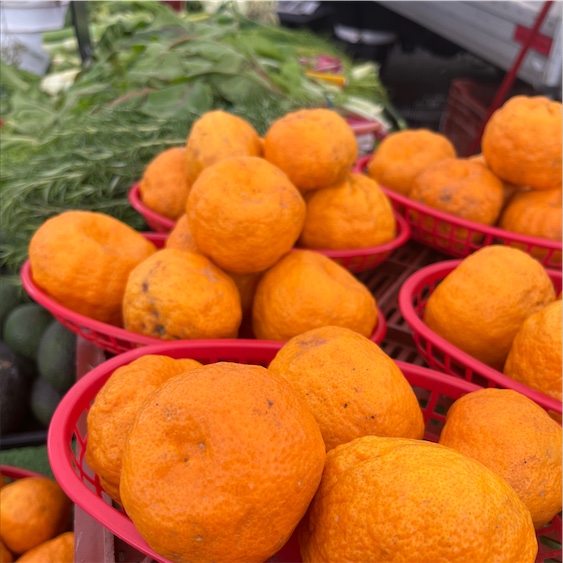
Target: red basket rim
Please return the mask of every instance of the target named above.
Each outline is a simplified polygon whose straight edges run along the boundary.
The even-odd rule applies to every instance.
[[[415,201],[386,187],[381,186],[381,188],[388,197],[394,202],[400,204],[441,221],[461,228],[465,228],[478,233],[499,239],[503,239],[513,242],[521,243],[530,246],[535,246],[551,250],[563,251],[563,242],[554,241],[547,239],[511,232],[501,228],[482,224],[458,217],[430,207],[424,204]],[[356,164],[354,170],[359,173],[364,171],[365,167],[373,156],[367,156],[359,159]]]
[[[546,409],[562,414],[562,402],[519,382],[492,368],[451,344],[428,327],[417,314],[413,304],[414,298],[417,293],[426,283],[430,279],[434,280],[443,278],[457,267],[464,260],[447,260],[426,266],[411,274],[404,282],[399,290],[398,299],[399,310],[413,333],[420,335],[443,352],[461,364],[471,369],[477,374],[502,387],[515,390],[527,396]],[[561,289],[562,277],[561,272],[546,269],[557,291]],[[424,357],[424,350],[419,351]]]
[[[150,223],[158,225],[168,231],[172,230],[177,222],[156,212],[146,206],[142,201],[140,193],[140,183],[136,182],[131,188],[128,193],[128,199],[132,207]]]
[[[170,354],[174,357],[179,357],[175,353],[181,352],[183,357],[202,358],[199,354],[228,349],[240,354],[241,350],[263,350],[266,357],[273,358],[277,350],[270,342],[247,342],[242,344],[234,339],[221,344],[220,349],[215,342],[175,342],[152,346],[123,353],[97,366],[73,385],[60,402],[53,416],[49,429],[47,443],[48,456],[55,478],[68,496],[81,508],[115,535],[119,537],[135,548],[159,561],[168,561],[154,552],[142,538],[133,523],[125,514],[114,509],[87,486],[83,482],[73,469],[73,464],[69,450],[75,425],[85,408],[94,398],[98,391],[113,371],[145,354]],[[439,385],[443,392],[450,393],[456,391],[464,394],[481,388],[473,383],[451,377],[433,370],[400,361],[395,361],[411,385],[433,384]]]
[[[36,285],[33,279],[29,260],[25,261],[20,273],[22,284],[29,297],[49,311],[55,317],[66,320],[73,324],[87,329],[93,333],[101,334],[133,344],[143,346],[161,344],[166,341],[153,337],[135,333],[85,316],[70,310],[57,302]],[[369,339],[377,343],[381,343],[385,336],[387,331],[386,319],[381,309],[377,306],[377,323]],[[232,340],[239,342],[247,341],[252,342],[270,342],[279,348],[283,345],[285,341],[273,341],[240,338]],[[155,240],[163,236],[151,232],[146,238]],[[217,342],[224,342],[230,339],[217,339]],[[198,341],[205,341],[205,339],[198,339]]]
[[[34,471],[23,468],[9,465],[0,465],[0,472],[3,476],[8,477],[12,479],[20,479],[30,477],[47,477],[41,474]]]

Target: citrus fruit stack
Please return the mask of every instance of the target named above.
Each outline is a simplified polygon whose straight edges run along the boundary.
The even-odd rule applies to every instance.
[[[560,242],[562,238],[562,167],[562,143],[561,139],[562,117],[562,103],[542,96],[514,96],[493,113],[484,130],[482,141],[482,154],[468,158],[456,157],[455,150],[447,138],[441,134],[422,129],[401,131],[390,134],[375,150],[366,168],[367,175],[389,189],[443,212],[484,225],[497,226],[510,232]],[[546,250],[535,248],[529,251],[539,259],[546,257]],[[459,228],[454,236],[464,239],[468,234]],[[445,235],[449,234],[447,226],[439,224],[438,231]],[[560,252],[553,259],[561,261]],[[473,242],[479,242],[476,234]]]
[[[336,111],[321,108],[291,112],[274,121],[262,137],[245,119],[220,110],[204,113],[192,126],[184,147],[175,147],[158,154],[146,168],[139,185],[142,202],[150,209],[177,222],[183,218],[188,197],[202,172],[226,159],[246,157],[254,157],[271,164],[287,176],[287,181],[298,189],[306,204],[306,220],[294,223],[299,232],[296,238],[289,231],[286,237],[293,238],[292,243],[304,248],[334,250],[365,248],[382,244],[393,240],[396,234],[396,223],[389,200],[375,181],[351,172],[358,155],[357,142],[352,128]],[[227,186],[222,193],[222,201],[215,202],[216,210],[224,208],[227,214],[230,210],[230,201],[226,196],[233,191],[233,186]],[[196,235],[196,240],[203,240],[200,250],[211,257],[210,248],[214,241],[206,242],[202,234]],[[243,230],[235,229],[234,238],[249,235]],[[240,172],[231,171],[233,178],[243,179]],[[207,178],[206,186],[217,180],[216,176]],[[255,215],[260,217],[261,209],[256,208]],[[261,233],[258,229],[252,236],[259,237]],[[211,224],[215,229],[218,225],[216,219]],[[258,224],[268,219],[266,214]],[[204,189],[200,183],[197,191]]]
[[[533,563],[539,548],[535,532],[561,510],[561,427],[528,398],[510,390],[486,389],[465,394],[450,406],[438,444],[423,439],[424,423],[416,394],[396,364],[374,342],[348,329],[331,326],[314,329],[292,338],[279,350],[267,368],[230,362],[202,365],[194,361],[147,355],[116,369],[99,392],[88,415],[87,461],[96,459],[98,476],[113,472],[114,499],[121,503],[142,537],[160,555],[174,561],[265,561],[278,551],[296,528],[303,562],[352,561],[459,561]],[[140,381],[150,382],[141,390]]]
[[[1,561],[7,563],[14,561],[29,563],[55,562],[60,563],[72,563],[74,559],[74,535],[71,529],[71,519],[72,503],[62,490],[56,481],[46,477],[25,477],[8,483],[4,481],[0,490],[0,549]]]
[[[450,343],[478,360],[518,381],[561,401],[561,348],[562,344],[561,301],[556,299],[555,289],[545,268],[528,254],[518,249],[502,245],[491,245],[482,248],[462,260],[460,264],[442,280],[429,297],[422,318],[429,328]]]
[[[173,561],[265,561],[285,544],[305,512],[318,486],[324,465],[325,445],[315,419],[299,396],[285,379],[261,366],[224,362],[201,366],[184,364],[189,361],[149,355],[121,368],[112,374],[96,398],[88,417],[87,460],[95,460],[97,472],[110,478],[112,496],[121,503],[143,537],[156,552]],[[138,384],[146,379],[150,383],[146,388]],[[100,482],[107,488],[108,479]]]
[[[308,248],[291,251],[299,239],[306,246],[340,247],[380,244],[395,237],[395,221],[389,201],[373,180],[350,172],[357,156],[356,138],[346,121],[332,110],[316,109],[290,113],[273,123],[262,140],[250,125],[238,117],[219,111],[204,114],[193,126],[184,149],[165,151],[148,165],[140,189],[168,208],[178,220],[163,249],[158,249],[141,235],[118,221],[101,213],[70,211],[49,219],[34,233],[28,250],[34,281],[55,300],[71,310],[100,321],[122,327],[131,332],[167,340],[236,338],[241,328],[261,339],[284,341],[306,330],[328,325],[344,326],[370,337],[378,323],[376,301],[364,284],[333,260]],[[185,211],[180,216],[175,207],[181,203]]]

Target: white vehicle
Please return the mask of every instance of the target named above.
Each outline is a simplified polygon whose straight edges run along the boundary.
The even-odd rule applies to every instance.
[[[423,1],[387,1],[383,0],[376,3],[424,27],[505,71],[510,70],[545,3],[541,0],[527,1],[523,0],[489,1],[485,0]],[[517,77],[540,91],[551,91],[560,98],[561,94],[562,78],[562,26],[563,4],[557,0],[551,3],[549,10],[518,71]]]

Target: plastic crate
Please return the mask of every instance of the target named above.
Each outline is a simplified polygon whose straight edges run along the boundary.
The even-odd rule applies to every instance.
[[[427,266],[412,274],[403,284],[399,293],[399,309],[411,329],[417,348],[430,367],[484,387],[497,387],[515,390],[530,398],[545,409],[560,414],[562,413],[562,402],[514,380],[474,358],[448,342],[433,331],[423,321],[424,309],[429,297],[440,282],[462,262],[461,260],[449,260]],[[562,283],[562,272],[548,271],[557,293],[561,291]]]
[[[470,156],[471,145],[480,135],[482,126],[488,114],[489,109],[500,86],[500,82],[486,82],[467,79],[453,79],[449,88],[446,106],[440,122],[440,130],[454,145],[459,156]],[[521,94],[528,95],[534,95],[534,88],[522,82],[516,82],[508,96]],[[475,149],[472,154],[479,152]]]
[[[563,246],[561,241],[554,241],[511,232],[497,227],[485,225],[457,217],[414,201],[403,195],[381,186],[381,188],[391,201],[395,212],[403,216],[409,224],[411,232],[411,238],[448,255],[452,257],[465,257],[478,249],[491,244],[503,244],[516,247],[530,254],[540,261],[545,267],[560,270],[562,266],[562,256]],[[355,170],[360,172],[365,170],[371,157],[369,156],[358,160]]]
[[[464,156],[469,156],[469,150],[472,143],[479,134],[481,126],[487,116],[488,108],[494,97],[498,85],[480,83],[470,80],[459,79],[452,81],[450,87],[440,129],[443,134],[454,144],[457,154]]]
[[[123,546],[127,546],[157,561],[163,562],[167,561],[152,550],[141,537],[125,513],[112,505],[100,486],[98,478],[86,464],[85,451],[88,439],[85,420],[91,403],[105,382],[118,367],[125,365],[144,354],[162,354],[177,358],[190,357],[205,363],[220,361],[237,361],[243,363],[253,363],[267,366],[278,350],[266,342],[259,345],[229,343],[224,346],[209,346],[197,343],[172,343],[128,352],[101,364],[80,380],[65,396],[56,411],[51,423],[48,441],[49,459],[56,479],[69,497],[84,511],[124,542]],[[445,420],[445,414],[452,403],[461,396],[480,388],[472,383],[427,369],[402,362],[396,362],[412,386],[419,400],[426,426],[425,439],[437,441]],[[558,515],[550,524],[538,531],[540,550],[537,561],[542,562],[549,558],[561,557],[561,548],[550,547],[550,542],[561,542],[561,521]],[[300,561],[295,533],[283,549],[267,561],[288,563]],[[541,537],[547,538],[547,549],[543,543]]]

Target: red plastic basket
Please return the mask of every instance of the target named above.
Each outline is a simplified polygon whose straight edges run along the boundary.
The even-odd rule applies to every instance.
[[[48,439],[48,455],[55,478],[66,493],[77,505],[115,535],[137,550],[160,562],[167,561],[153,551],[140,536],[131,520],[119,509],[113,506],[109,498],[102,491],[97,477],[88,466],[85,460],[85,451],[87,443],[86,416],[93,399],[112,373],[118,368],[146,354],[161,354],[176,358],[192,358],[204,363],[227,361],[250,363],[267,366],[276,354],[277,348],[270,343],[230,341],[216,345],[204,342],[194,343],[170,343],[128,352],[105,362],[92,370],[72,387],[61,401],[52,419]],[[445,414],[452,403],[461,396],[480,388],[474,384],[421,367],[398,361],[397,364],[415,391],[422,409],[426,426],[425,439],[436,441],[445,422]],[[540,550],[537,561],[543,562],[551,558],[561,558],[561,519],[558,515],[552,522],[538,532]],[[301,562],[295,533],[283,549],[269,560],[277,562]]]
[[[484,246],[495,244],[504,244],[518,247],[534,256],[547,268],[561,269],[563,245],[561,241],[554,241],[510,232],[500,228],[481,224],[456,217],[412,200],[400,194],[382,186],[382,189],[390,199],[396,212],[406,219],[410,227],[412,239],[438,250],[452,257],[464,257]],[[355,171],[360,172],[364,171],[372,156],[368,156],[358,160]]]
[[[135,333],[119,327],[95,320],[75,312],[59,304],[34,283],[30,264],[28,259],[22,267],[20,274],[22,284],[30,298],[44,307],[62,324],[74,333],[95,344],[101,348],[113,354],[119,354],[143,346],[161,344],[164,340]],[[384,315],[378,307],[377,325],[369,339],[379,344],[384,339],[387,327]],[[166,237],[162,234],[147,233],[144,235],[158,247],[162,246]],[[279,348],[283,345],[283,341],[272,341],[272,345]],[[245,338],[234,339],[235,342],[244,342]],[[241,335],[244,331],[245,327],[241,327]],[[256,342],[254,338],[250,338],[251,342]]]
[[[399,213],[395,213],[397,228],[397,234],[393,240],[381,245],[359,249],[339,250],[311,249],[331,258],[353,273],[360,273],[376,267],[388,258],[391,253],[409,240],[410,236],[410,228],[408,223]],[[145,219],[150,228],[157,233],[167,234],[173,229],[175,223],[171,220],[159,215],[145,207],[141,201],[139,195],[138,184],[135,184],[129,192],[129,199],[132,205]]]
[[[418,350],[432,368],[477,384],[484,387],[497,387],[515,390],[527,396],[547,410],[562,414],[562,402],[514,380],[474,358],[451,344],[431,330],[422,320],[427,300],[439,283],[463,261],[461,260],[449,260],[429,265],[422,268],[407,278],[399,291],[398,302],[401,313],[409,327]],[[561,272],[547,270],[557,292],[561,291],[562,281]]]

